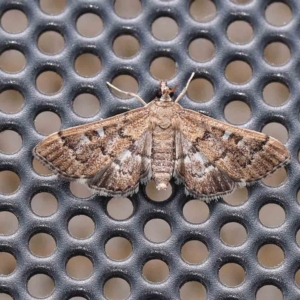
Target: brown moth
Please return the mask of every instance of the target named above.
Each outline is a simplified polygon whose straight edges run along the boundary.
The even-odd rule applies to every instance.
[[[165,190],[173,175],[178,183],[184,184],[186,193],[207,201],[232,192],[238,187],[242,187],[263,178],[289,162],[290,156],[286,147],[277,140],[262,133],[236,127],[211,118],[207,116],[180,106],[178,102],[186,92],[189,84],[193,77],[194,72],[185,87],[174,102],[170,96],[173,92],[164,81],[160,83],[161,97],[147,104],[138,95],[122,91],[108,83],[107,84],[118,91],[137,98],[145,106],[109,118],[92,123],[69,128],[50,135],[36,146],[33,151],[34,156],[40,160],[48,167],[66,180],[79,180],[87,185],[98,194],[106,196],[127,196],[137,192],[140,182],[145,184],[152,178],[158,190]]]

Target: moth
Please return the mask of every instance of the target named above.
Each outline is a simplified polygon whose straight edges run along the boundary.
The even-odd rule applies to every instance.
[[[160,82],[160,96],[148,104],[142,99],[138,95],[120,90],[109,83],[110,87],[118,91],[137,98],[144,106],[100,121],[62,130],[47,137],[34,148],[33,155],[65,180],[79,180],[100,195],[107,196],[130,196],[138,191],[140,182],[144,184],[153,179],[158,190],[164,190],[173,176],[178,184],[184,184],[186,194],[208,201],[232,192],[237,188],[250,184],[263,178],[289,162],[290,155],[286,147],[277,140],[262,133],[240,128],[224,123],[200,113],[182,107],[178,102],[186,92],[193,77],[193,73],[182,91],[173,102],[172,97],[174,89],[169,88],[166,81]]]

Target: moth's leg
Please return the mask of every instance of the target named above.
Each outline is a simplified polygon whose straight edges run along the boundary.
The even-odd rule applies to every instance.
[[[134,93],[128,92],[121,90],[110,83],[108,82],[106,82],[108,86],[109,86],[115,90],[128,96],[134,97],[138,99],[144,106],[148,104],[141,98],[141,97]]]
[[[182,97],[183,97],[187,90],[189,85],[195,74],[195,72],[193,72],[190,77],[185,87],[182,91],[178,96],[175,101],[175,103],[179,102]]]

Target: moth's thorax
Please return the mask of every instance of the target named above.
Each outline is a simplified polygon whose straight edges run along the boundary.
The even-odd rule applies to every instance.
[[[153,130],[157,126],[163,129],[170,128],[168,127],[173,127],[174,120],[176,115],[176,111],[178,108],[178,104],[177,104],[173,102],[162,102],[158,100],[151,102],[151,121]]]

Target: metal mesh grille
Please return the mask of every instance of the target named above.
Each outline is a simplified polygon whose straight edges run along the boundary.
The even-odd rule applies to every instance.
[[[61,14],[49,15],[43,11],[43,1],[0,1],[1,26],[0,33],[0,51],[2,55],[2,69],[0,73],[0,90],[4,93],[8,90],[19,91],[24,99],[24,106],[14,113],[0,108],[0,134],[10,131],[17,132],[22,138],[18,151],[5,153],[1,144],[0,163],[0,215],[2,227],[0,231],[0,267],[4,275],[0,277],[0,298],[10,295],[14,299],[29,299],[47,296],[43,290],[52,277],[53,284],[47,299],[70,299],[77,296],[86,299],[158,299],[269,299],[298,299],[300,295],[297,284],[300,253],[296,238],[300,223],[297,199],[300,171],[298,159],[299,141],[299,45],[300,3],[296,0],[282,1],[292,12],[291,20],[278,26],[269,23],[266,16],[274,1],[234,1],[224,0],[204,1],[159,0],[141,1],[141,11],[133,18],[122,18],[116,12],[119,1],[86,0],[68,1]],[[123,82],[115,78],[120,75],[131,75],[138,83],[138,92],[147,102],[154,98],[157,85],[155,65],[160,69],[158,77],[167,78],[171,86],[177,83],[182,87],[191,73],[196,70],[196,78],[181,103],[184,107],[204,112],[220,120],[226,120],[226,109],[236,100],[248,104],[231,117],[236,121],[247,111],[252,111],[248,121],[240,126],[268,132],[267,124],[276,122],[280,130],[272,133],[285,142],[285,137],[280,135],[281,123],[287,130],[286,144],[292,155],[291,164],[280,173],[236,194],[237,205],[232,204],[230,198],[207,204],[193,201],[183,193],[183,187],[172,184],[172,194],[164,201],[153,201],[144,187],[129,200],[114,200],[117,205],[133,205],[133,213],[123,220],[114,219],[109,212],[110,199],[93,195],[81,198],[73,196],[69,184],[52,175],[44,176],[34,171],[31,150],[43,138],[37,131],[39,117],[46,122],[49,115],[39,115],[43,112],[51,112],[59,116],[62,128],[97,120],[140,106],[135,99],[124,100],[116,97],[107,89],[105,82],[115,80],[121,87]],[[73,104],[74,98],[83,93],[94,94],[100,101],[100,110],[93,116],[85,118],[75,113]],[[103,31],[94,37],[85,37],[76,30],[77,19],[86,12],[98,15],[103,23]],[[55,31],[63,36],[65,45],[62,51],[54,55],[46,55],[38,47],[39,36],[48,31]],[[152,219],[162,219],[170,225],[171,233],[167,240],[157,243],[146,239],[144,225]],[[179,30],[173,39],[166,41],[155,38],[152,33],[154,20],[166,16],[176,21]],[[113,51],[114,40],[123,35],[133,36],[140,43],[138,53],[130,58],[120,58]],[[235,43],[227,37],[231,24],[239,20],[251,25],[254,35],[247,44]],[[50,256],[34,255],[30,241],[41,232],[52,236],[57,246]],[[92,219],[95,229],[91,235],[80,239],[70,235],[70,223],[75,216],[87,216]],[[27,16],[28,27],[20,33],[7,32],[3,19],[9,10],[20,10]],[[114,237],[123,237],[129,241],[129,257],[123,260],[114,260],[105,253],[109,240]],[[47,196],[46,201],[56,198],[59,206],[48,216],[37,215],[32,207],[33,200],[41,193]],[[88,259],[87,264],[92,263],[92,272],[84,279],[73,278],[70,262],[79,257]],[[8,50],[18,50],[25,56],[26,66],[19,72],[11,73],[5,71],[15,71],[15,62],[6,61],[5,56]],[[276,98],[271,82],[284,87],[278,93],[288,88],[288,99],[283,103],[267,103],[268,90]],[[54,72],[64,80],[61,87],[59,77],[52,92],[38,82],[46,70]],[[265,267],[260,254],[276,244],[284,257],[277,267],[272,264],[272,251],[266,254]],[[87,61],[80,62],[77,58],[86,53],[94,55],[90,68],[96,68],[96,75],[84,77]],[[202,51],[196,47],[204,42],[212,41],[213,57],[202,60]],[[230,238],[236,234],[236,228],[244,228],[246,240],[239,245],[230,245]],[[6,232],[5,219],[10,213],[16,216],[18,225],[14,232]],[[272,225],[272,207],[281,210],[282,224]],[[15,268],[3,270],[8,252],[16,259]],[[196,263],[200,258],[189,259],[189,251],[205,253],[202,263]],[[37,273],[47,275],[46,279],[31,291]],[[122,278],[131,288],[122,289],[123,280],[114,285],[112,278]],[[48,134],[54,126],[51,119],[50,123],[39,130]],[[268,218],[265,223],[259,218],[265,208]],[[195,220],[207,210],[210,215],[201,221]],[[152,260],[153,273],[146,269],[147,262]],[[196,244],[186,252],[186,244],[191,241]],[[286,50],[289,57],[286,62],[281,60]],[[168,266],[167,271],[159,266],[162,261]],[[161,57],[171,58],[171,61],[160,61]],[[280,23],[280,17],[272,21]],[[274,59],[268,62],[268,55]]]

